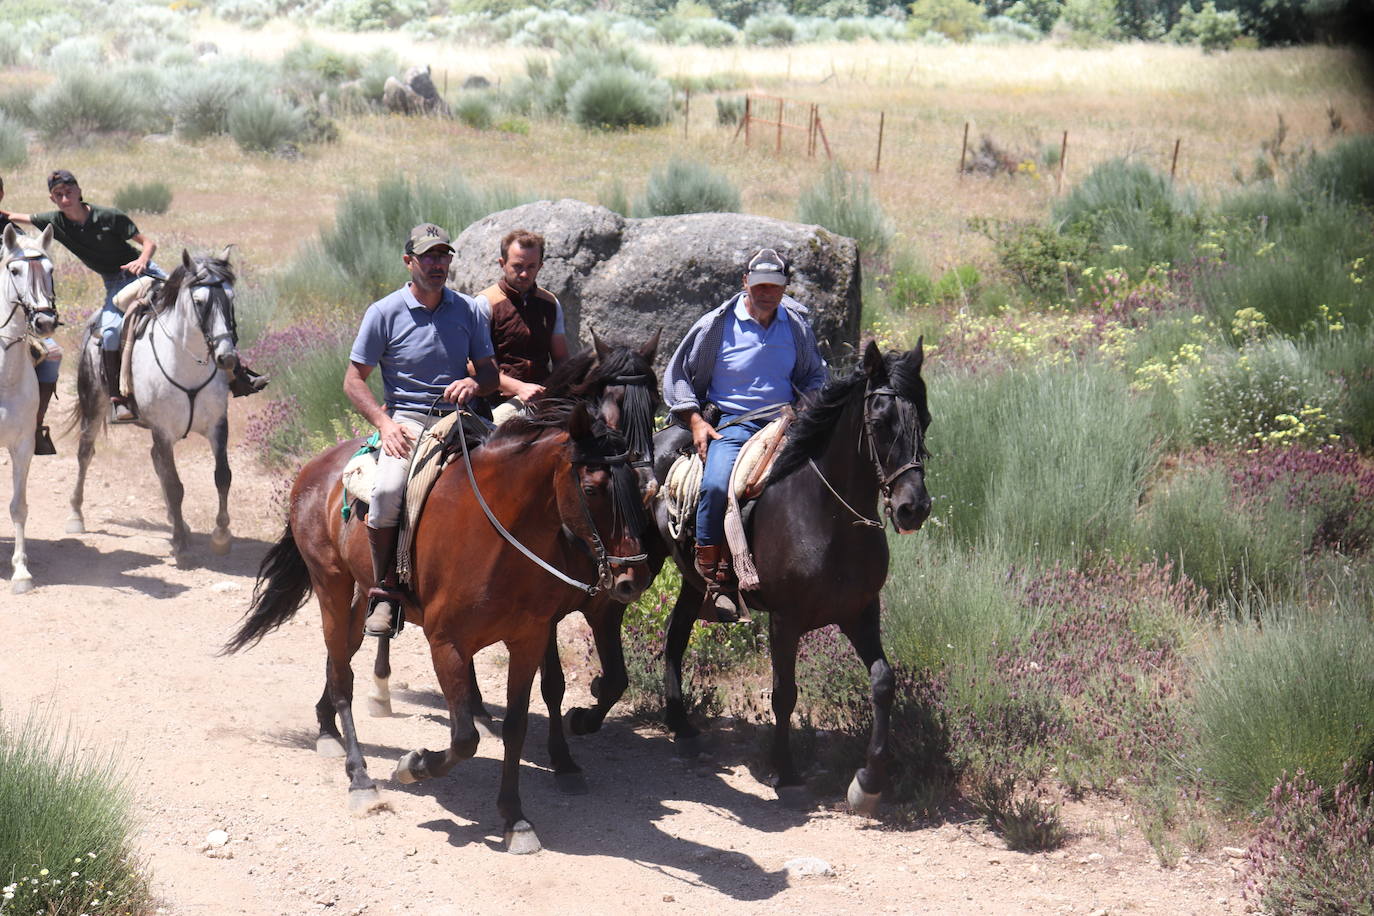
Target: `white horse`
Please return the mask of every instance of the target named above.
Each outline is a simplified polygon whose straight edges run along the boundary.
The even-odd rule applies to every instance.
[[[173,444],[195,431],[209,440],[215,459],[215,481],[219,497],[219,509],[211,541],[212,551],[222,555],[230,550],[228,499],[232,476],[227,457],[227,418],[228,374],[238,363],[237,338],[233,302],[233,276],[227,247],[221,256],[192,258],[183,250],[181,266],[174,270],[154,299],[152,316],[146,332],[133,343],[130,358],[133,397],[140,423],[152,432],[151,456],[163,489],[172,534],[171,543],[174,562],[183,563],[190,534],[182,515],[183,488],[174,463]],[[70,533],[85,532],[82,510],[85,480],[96,437],[107,421],[110,403],[101,368],[99,312],[87,327],[78,376],[80,422],[79,467],[67,528]]]
[[[52,237],[51,226],[44,231],[36,247],[10,223],[0,237],[0,285],[0,371],[0,445],[8,449],[12,466],[13,491],[9,509],[14,528],[11,591],[23,594],[34,586],[27,565],[25,526],[27,518],[26,480],[35,448],[36,419],[39,397],[38,384],[27,336],[30,331],[47,337],[58,323],[53,292],[52,265],[48,253]]]

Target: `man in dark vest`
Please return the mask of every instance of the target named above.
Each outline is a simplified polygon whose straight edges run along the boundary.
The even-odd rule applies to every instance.
[[[544,392],[543,384],[555,366],[567,359],[568,353],[562,307],[552,293],[537,286],[537,276],[543,265],[544,241],[543,236],[524,230],[515,230],[502,238],[499,261],[503,277],[495,284],[475,296],[476,308],[488,318],[500,377],[497,401],[516,400],[527,403]],[[496,413],[498,422],[511,411],[498,407]]]

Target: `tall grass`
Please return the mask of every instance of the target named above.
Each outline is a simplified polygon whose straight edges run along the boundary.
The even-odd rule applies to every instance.
[[[229,132],[240,147],[247,152],[279,153],[298,142],[306,132],[306,119],[301,110],[278,97],[264,92],[250,92],[237,99],[228,110],[226,124]]]
[[[802,222],[819,225],[840,235],[852,238],[858,243],[861,254],[871,258],[883,258],[890,246],[893,230],[866,178],[846,172],[841,166],[831,163],[817,182],[800,193],[797,206],[797,219]]]
[[[133,838],[136,831],[127,781],[113,754],[95,755],[81,752],[81,742],[72,732],[58,733],[43,716],[33,713],[15,728],[0,718],[0,899],[0,912],[73,914],[87,912],[139,914],[152,911],[151,897],[134,855]]]
[[[1143,164],[1115,158],[1097,166],[1053,208],[1054,219],[1064,232],[1084,237],[1093,245],[1103,263],[1129,268],[1134,275],[1157,263],[1181,263],[1188,259],[1197,241],[1199,227],[1195,217],[1196,205],[1186,194],[1176,191],[1166,178]]]
[[[26,163],[28,158],[28,145],[23,124],[6,112],[0,109],[0,169],[14,169]]]
[[[675,157],[662,167],[651,172],[647,181],[644,195],[637,210],[639,216],[666,216],[679,214],[705,212],[738,212],[741,207],[740,193],[728,177],[701,162]]]
[[[1374,758],[1374,678],[1370,677],[1369,660],[1374,657],[1374,627],[1366,604],[1351,596],[1338,608],[1319,614],[1298,606],[1274,604],[1263,607],[1257,621],[1234,624],[1204,662],[1197,681],[1195,705],[1199,743],[1195,763],[1223,800],[1236,809],[1249,811],[1264,804],[1272,788],[1284,774],[1293,775],[1300,770],[1328,792],[1342,779],[1346,762],[1354,761],[1357,772]]]
[[[143,212],[157,214],[165,213],[170,206],[173,196],[171,190],[165,182],[154,181],[145,183],[135,183],[122,186],[115,194],[113,200],[114,206],[127,212]]]

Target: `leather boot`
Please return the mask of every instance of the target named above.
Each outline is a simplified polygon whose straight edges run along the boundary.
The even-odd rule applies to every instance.
[[[131,400],[120,393],[121,351],[117,350],[112,351],[101,349],[104,380],[114,409],[113,422],[131,422],[137,418]]]
[[[698,613],[698,619],[704,622],[734,623],[741,619],[730,559],[721,545],[696,545],[696,566],[706,583],[704,599]]]
[[[403,595],[399,588],[396,571],[396,552],[399,527],[373,528],[368,525],[367,529],[376,585],[368,591],[369,604],[364,629],[365,635],[378,637],[389,636],[398,628],[402,605]]]
[[[56,383],[39,382],[39,402],[36,423],[35,448],[34,454],[37,456],[56,455],[56,450],[51,438],[49,427],[44,424],[48,404],[56,391]]]
[[[246,367],[240,360],[232,371],[229,389],[233,397],[244,397],[258,392],[264,389],[270,380],[270,376],[262,375]]]

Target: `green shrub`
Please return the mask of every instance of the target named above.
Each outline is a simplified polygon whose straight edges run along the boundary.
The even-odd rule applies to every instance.
[[[1273,786],[1286,774],[1302,772],[1329,793],[1341,780],[1348,761],[1361,771],[1374,757],[1374,741],[1370,731],[1374,718],[1374,682],[1367,661],[1374,656],[1374,623],[1359,609],[1320,615],[1301,608],[1281,605],[1268,607],[1257,622],[1236,624],[1202,665],[1197,678],[1195,704],[1199,745],[1195,764],[1212,783],[1218,796],[1235,809],[1247,812],[1265,803]]]
[[[28,147],[24,126],[5,111],[0,110],[0,168],[12,170],[26,163],[28,158]]]
[[[63,39],[50,50],[48,65],[52,70],[59,73],[79,68],[96,68],[105,63],[105,53],[102,41],[94,36],[77,35]]]
[[[770,12],[749,17],[743,27],[743,37],[746,44],[767,47],[785,46],[794,43],[798,37],[798,29],[795,20],[784,12]]]
[[[653,170],[648,177],[644,195],[636,211],[639,216],[665,216],[688,213],[709,212],[739,212],[741,203],[739,192],[725,175],[712,169],[704,163],[675,157],[662,168]]]
[[[428,0],[345,0],[336,7],[335,22],[344,29],[355,31],[372,31],[398,28],[406,23],[426,18],[429,14]]]
[[[992,240],[999,265],[1013,280],[1034,294],[1060,299],[1069,295],[1070,280],[1076,276],[1086,254],[1087,245],[1083,237],[1072,234],[1062,234],[1040,224],[1014,222],[998,225],[985,224]]]
[[[78,70],[66,74],[37,93],[33,102],[35,125],[46,141],[57,144],[79,142],[92,134],[122,132],[143,132],[147,122],[149,93],[140,91],[127,80],[113,75],[87,70]]]
[[[1191,5],[1186,3],[1180,8],[1178,20],[1167,36],[1170,40],[1180,44],[1199,44],[1205,51],[1228,50],[1243,31],[1238,14],[1234,9],[1218,11],[1214,2],[1206,0],[1199,10],[1194,10]]]
[[[157,214],[165,213],[170,206],[172,199],[172,192],[168,185],[158,180],[146,183],[125,185],[116,192],[113,199],[114,206],[127,212],[141,212]]]
[[[1063,0],[1017,0],[1006,9],[1006,15],[1014,20],[1034,26],[1041,34],[1049,34],[1059,19],[1063,8]],[[1056,147],[1056,158],[1058,154],[1058,147]]]
[[[495,109],[490,97],[482,93],[474,92],[464,92],[452,106],[453,115],[464,124],[478,130],[485,130],[491,128],[495,121]]]
[[[1122,266],[1137,274],[1157,263],[1183,263],[1192,256],[1199,230],[1192,202],[1180,196],[1166,178],[1143,164],[1117,159],[1099,165],[1054,207],[1054,216],[1061,234],[1079,236],[1095,247],[1099,262],[1106,266]]]
[[[741,39],[741,31],[729,23],[715,18],[689,20],[677,36],[676,43],[686,45],[700,45],[706,47],[728,47],[738,44]]]
[[[960,265],[945,272],[935,284],[933,291],[934,298],[941,302],[957,302],[966,305],[977,299],[981,277],[974,265]]]
[[[916,0],[910,7],[910,15],[907,21],[908,34],[921,35],[934,32],[956,41],[965,41],[984,28],[984,21],[981,7],[970,0]]]
[[[1342,141],[1324,153],[1314,156],[1300,168],[1293,181],[1295,190],[1300,195],[1322,193],[1337,201],[1366,206],[1374,205],[1374,136],[1362,134]]]
[[[278,153],[290,148],[302,138],[306,130],[306,118],[302,111],[277,97],[263,93],[250,93],[233,104],[228,113],[227,120],[228,131],[240,148],[248,152]]]
[[[1090,43],[1112,40],[1119,35],[1117,24],[1115,4],[1109,0],[1064,0],[1060,15],[1059,22],[1070,29],[1080,40],[1085,39]]]
[[[15,730],[0,720],[0,864],[0,912],[26,913],[149,912],[153,904],[146,880],[139,874],[134,841],[137,830],[131,811],[131,796],[126,778],[114,758],[82,753],[79,737],[71,733],[57,734],[46,721],[33,714]]]
[[[560,56],[550,70],[547,59],[534,57],[526,59],[526,74],[545,110],[555,114],[570,113],[569,97],[573,87],[590,74],[605,68],[630,70],[648,80],[655,80],[657,72],[653,62],[640,52],[623,44],[615,43],[606,46],[584,47]],[[662,89],[666,108],[667,87]]]
[[[669,91],[666,83],[624,66],[605,66],[591,71],[576,82],[568,92],[567,105],[569,115],[578,124],[588,129],[615,130],[639,126],[656,126],[668,120]]]
[[[1347,329],[1341,332],[1319,336],[1312,344],[1313,360],[1317,369],[1339,380],[1345,389],[1344,423],[1339,432],[1353,442],[1356,448],[1368,451],[1374,449],[1374,370],[1374,325],[1359,329]]]
[[[817,183],[803,190],[798,198],[797,217],[800,222],[819,225],[840,235],[852,238],[858,243],[861,254],[878,259],[886,254],[894,232],[865,177],[848,173],[840,165],[831,163],[825,170]]]
[[[732,126],[738,124],[743,117],[745,105],[744,99],[740,97],[732,97],[720,96],[715,99],[717,122],[718,126]]]
[[[27,87],[16,87],[6,90],[0,91],[0,111],[9,116],[16,124],[31,128],[36,125],[33,109],[35,94],[34,89]]]

